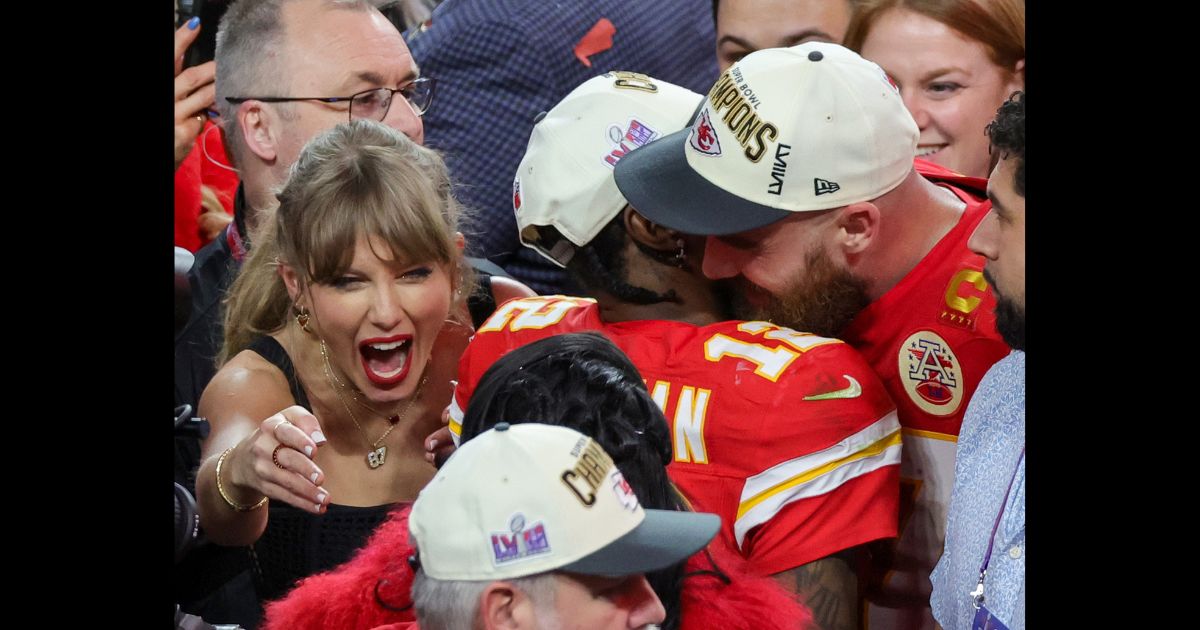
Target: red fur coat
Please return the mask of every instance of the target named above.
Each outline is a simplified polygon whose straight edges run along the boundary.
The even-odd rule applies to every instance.
[[[413,551],[409,544],[408,521],[410,505],[394,511],[350,561],[332,570],[305,578],[282,600],[267,604],[263,630],[304,629],[367,630],[407,630],[417,628],[410,595],[413,574],[406,560]],[[709,551],[723,573],[731,579],[728,585],[711,573],[686,576],[682,596],[682,630],[717,628],[731,630],[805,629],[812,626],[810,611],[768,577],[756,577],[746,573],[744,560],[721,550],[719,545],[710,545]],[[713,569],[708,559],[702,551],[688,560],[686,573]]]

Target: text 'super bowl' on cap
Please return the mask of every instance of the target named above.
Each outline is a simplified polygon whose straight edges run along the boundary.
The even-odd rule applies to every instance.
[[[710,91],[692,126],[630,153],[617,166],[614,177],[620,190],[638,212],[655,222],[690,234],[725,235],[763,227],[799,212],[824,210],[876,198],[898,186],[912,170],[919,132],[894,83],[878,65],[839,45],[813,42],[787,48],[764,49],[751,53],[725,71]]]
[[[627,204],[613,180],[613,167],[630,151],[685,127],[704,97],[685,88],[632,72],[610,72],[585,81],[537,120],[513,183],[513,205],[521,242],[564,268],[575,253],[575,247],[588,244]]]
[[[702,548],[716,534],[721,520],[714,514],[642,509],[635,494],[609,456],[590,438],[567,427],[530,423],[516,424],[500,423],[459,447],[415,500],[410,517],[410,534],[422,568],[429,577],[445,580],[491,580],[521,577],[555,570],[602,576],[624,576],[660,569],[683,560]]]

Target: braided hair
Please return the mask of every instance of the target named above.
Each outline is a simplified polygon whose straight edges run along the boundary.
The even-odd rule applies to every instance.
[[[680,298],[673,289],[663,295],[651,290],[629,284],[626,275],[626,266],[623,250],[629,237],[624,225],[622,211],[613,219],[586,245],[577,248],[575,255],[566,267],[582,286],[590,291],[602,290],[625,302],[644,305],[665,302],[679,302]],[[660,254],[642,245],[635,240],[635,245],[652,258],[664,264],[672,264]]]

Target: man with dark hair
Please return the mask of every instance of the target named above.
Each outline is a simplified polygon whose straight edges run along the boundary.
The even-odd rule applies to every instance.
[[[983,273],[997,295],[997,329],[1008,345],[1023,353],[1025,349],[1025,215],[1024,209],[1025,187],[1025,123],[1024,94],[1022,90],[1001,106],[995,119],[987,128],[992,149],[1000,158],[989,179],[988,197],[992,202],[992,212],[977,229],[968,244],[971,250],[989,259]]]
[[[453,432],[484,370],[509,350],[549,335],[598,329],[630,356],[668,420],[674,455],[667,472],[696,508],[722,515],[721,543],[744,558],[756,575],[771,575],[809,604],[821,628],[854,626],[856,581],[845,555],[856,546],[895,535],[898,509],[899,428],[891,399],[864,360],[843,342],[758,321],[724,321],[724,305],[702,274],[701,240],[651,222],[629,205],[614,183],[612,169],[636,148],[685,126],[702,98],[699,94],[640,74],[614,72],[586,81],[538,119],[513,183],[512,200],[523,244],[572,272],[591,299],[548,295],[504,303],[479,330],[460,362],[457,387],[450,413]]]
[[[828,337],[837,336],[861,352],[887,386],[897,406],[904,433],[901,534],[894,549],[875,549],[868,615],[869,626],[933,627],[928,605],[928,576],[941,552],[957,435],[966,404],[985,371],[1009,351],[993,328],[993,295],[982,273],[984,259],[968,250],[966,242],[988,210],[981,179],[962,177],[914,158],[919,132],[896,87],[879,66],[838,45],[813,42],[789,48],[762,49],[733,64],[713,86],[692,127],[650,143],[627,155],[615,168],[616,185],[646,219],[684,232],[707,235],[703,266],[706,277],[736,281],[742,303],[738,313]]]
[[[993,208],[969,240],[970,249],[986,257],[985,275],[997,293],[997,328],[1014,351],[989,369],[970,403],[961,429],[955,465],[955,481],[949,509],[944,552],[932,575],[933,592],[931,602],[935,617],[945,630],[965,630],[978,627],[1024,629],[1025,516],[1025,102],[1021,91],[999,108],[996,119],[987,128],[993,151],[1001,158],[991,174],[987,190]]]
[[[723,71],[749,53],[766,48],[788,47],[812,41],[842,43],[853,12],[853,0],[712,0],[716,35],[716,48],[718,67]]]

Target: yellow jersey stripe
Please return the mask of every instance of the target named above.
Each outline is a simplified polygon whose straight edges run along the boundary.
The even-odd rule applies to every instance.
[[[879,455],[889,448],[901,444],[901,435],[899,431],[894,431],[866,448],[854,453],[811,470],[796,475],[783,482],[761,492],[747,500],[740,503],[736,518],[741,519],[749,511],[772,496],[801,485],[811,482],[836,469],[859,460]]]

